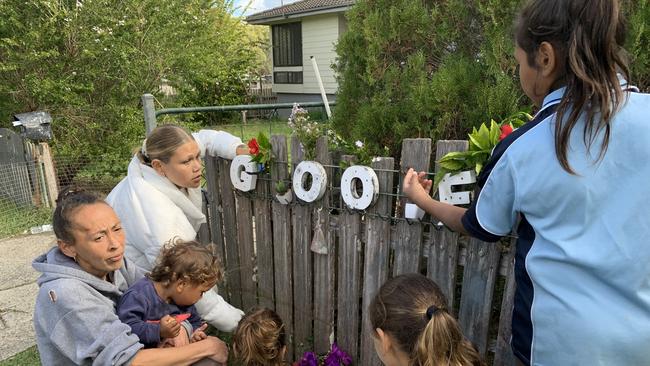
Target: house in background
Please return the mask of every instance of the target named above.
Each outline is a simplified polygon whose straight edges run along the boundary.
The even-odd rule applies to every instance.
[[[335,45],[341,36],[347,29],[347,21],[344,14],[355,2],[354,0],[304,0],[250,15],[245,20],[250,24],[271,26],[272,60],[272,90],[277,94],[279,103],[292,102],[310,102],[322,100],[319,87],[311,59],[311,55],[316,59],[321,78],[329,101],[334,101],[338,86],[332,66],[336,58]]]

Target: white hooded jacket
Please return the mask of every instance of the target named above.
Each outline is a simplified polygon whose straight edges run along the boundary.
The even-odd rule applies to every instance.
[[[111,191],[106,200],[113,208],[119,216],[126,233],[126,257],[146,271],[151,271],[162,246],[175,237],[185,240],[194,240],[201,224],[206,222],[206,218],[202,211],[202,194],[200,188],[187,188],[187,195],[166,178],[161,176],[152,168],[141,163],[135,156],[129,164],[127,176]],[[227,303],[217,292],[216,287],[211,291],[206,292],[196,306],[201,318],[222,331],[233,331],[244,312]],[[203,130],[192,134],[199,145],[203,157],[205,153],[229,159],[234,158],[237,147],[242,144],[240,139],[222,131]]]

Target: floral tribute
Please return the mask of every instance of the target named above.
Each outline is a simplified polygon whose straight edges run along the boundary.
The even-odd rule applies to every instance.
[[[478,175],[489,158],[495,146],[516,129],[533,118],[526,112],[519,112],[498,123],[493,120],[491,120],[489,129],[485,123],[481,124],[478,130],[474,127],[472,133],[468,134],[469,146],[467,151],[451,152],[447,154],[438,161],[440,168],[434,179],[434,186],[436,186],[448,172],[452,175],[469,170],[474,170]]]
[[[307,160],[313,160],[315,157],[316,143],[319,137],[324,134],[324,125],[310,120],[310,117],[307,110],[300,107],[298,103],[295,102],[288,120],[288,126],[292,129],[294,134],[296,135],[302,146]]]
[[[331,347],[330,351],[324,356],[319,356],[312,352],[305,352],[300,360],[295,362],[292,366],[336,366],[349,365],[352,363],[352,359],[346,352],[339,348],[335,342]]]
[[[266,135],[260,132],[257,138],[252,138],[248,143],[249,152],[252,157],[251,161],[258,163],[260,168],[258,172],[266,172],[270,171],[271,164],[273,161],[272,147],[268,138]]]

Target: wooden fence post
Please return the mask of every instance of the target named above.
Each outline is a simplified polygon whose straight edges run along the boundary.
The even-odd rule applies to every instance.
[[[275,277],[275,288],[276,310],[279,316],[283,319],[288,337],[287,352],[287,359],[294,359],[294,348],[293,339],[294,329],[293,324],[292,267],[292,248],[290,220],[291,220],[289,207],[274,200],[272,204],[273,230],[273,246]],[[288,160],[286,136],[282,135],[273,135],[271,139],[273,153],[277,160],[271,171],[272,177],[272,184],[276,185],[278,181],[288,182]]]
[[[226,274],[230,299],[230,303],[234,306],[240,308],[242,307],[240,263],[237,239],[237,227],[236,222],[237,212],[235,204],[234,189],[230,180],[229,170],[231,161],[223,159],[218,159],[219,176],[219,184],[221,189],[221,193],[223,218],[223,229],[225,252],[226,256],[225,261]]]
[[[359,333],[360,320],[359,315],[361,288],[361,278],[362,270],[361,255],[363,248],[361,226],[361,214],[349,211],[343,202],[341,202],[342,212],[339,218],[339,232],[340,236],[338,252],[338,284],[337,305],[338,309],[337,326],[337,342],[353,358],[353,363],[358,361]],[[344,161],[352,162],[355,157],[349,156],[342,156]]]
[[[237,191],[236,200],[236,205],[237,213],[236,217],[237,225],[237,238],[240,266],[242,306],[245,311],[249,310],[257,305],[257,285],[254,279],[255,257],[253,238],[253,216],[252,203],[250,198],[241,192]]]
[[[311,217],[312,207],[300,204],[294,194],[293,201],[297,203],[292,208],[291,218],[292,222],[293,258],[294,330],[294,344],[296,355],[300,356],[302,352],[311,350],[312,336],[313,308],[312,254],[310,247],[312,236],[312,221]],[[293,171],[300,162],[304,160],[305,153],[298,138],[294,135],[291,140],[291,156]]]
[[[255,192],[261,197],[253,201],[253,207],[254,211],[257,270],[258,298],[259,306],[269,308],[274,308],[275,299],[274,290],[273,236],[271,225],[271,203],[270,198],[275,190],[271,186],[269,173],[258,176],[257,184]]]
[[[465,336],[476,345],[481,356],[485,357],[487,349],[487,340],[495,281],[498,273],[498,267],[501,248],[498,243],[487,243],[471,237],[467,247],[467,257],[464,269],[460,308],[458,316],[460,325]]]
[[[449,309],[453,309],[453,305],[455,301],[456,273],[457,273],[459,245],[458,244],[459,234],[450,230],[445,227],[438,228],[432,227],[430,233],[428,245],[429,249],[427,275],[437,283],[447,298]],[[436,160],[438,160],[448,153],[454,151],[463,151],[467,150],[468,142],[461,140],[439,140],[436,145]],[[440,169],[437,162],[434,167],[436,172]]]
[[[391,227],[390,217],[393,206],[393,180],[394,158],[376,158],[371,165],[378,177],[380,195],[375,205],[369,209],[369,213],[366,217],[366,245],[364,259],[363,289],[361,335],[361,365],[377,365],[382,364],[375,351],[369,320],[368,307],[374,296],[382,284],[387,280],[389,272],[389,263]],[[386,219],[378,216],[384,216]]]
[[[514,271],[514,260],[516,248],[516,243],[517,239],[513,238],[510,242],[510,247],[507,253],[500,259],[505,262],[506,274],[506,281],[503,294],[499,322],[497,341],[493,366],[516,366],[515,357],[510,346],[510,340],[512,332],[511,326],[512,324],[512,315],[514,303],[514,294],[516,289],[516,285]]]
[[[210,155],[206,155],[205,160],[205,175],[208,201],[208,205],[210,236],[211,241],[218,247],[218,252],[225,266],[225,251],[223,233],[222,217],[221,196],[219,181],[218,158]]]
[[[393,273],[397,275],[405,273],[419,272],[422,249],[422,224],[415,222],[407,222],[401,221],[397,223],[397,232]],[[431,150],[431,139],[425,138],[420,138],[416,139],[405,139],[402,146],[400,183],[399,188],[401,192],[403,185],[404,174],[408,168],[412,168],[418,171],[428,171],[430,166]],[[396,213],[397,218],[403,216],[404,209],[407,199],[404,197],[400,199],[399,212]]]
[[[330,200],[333,175],[332,168],[327,166],[333,164],[328,148],[328,141],[326,135],[317,139],[316,150],[317,161],[324,165],[327,175],[328,187],[322,199],[315,204],[313,214],[316,218],[316,225],[322,230],[327,250],[327,254],[314,253],[314,351],[318,354],[326,353],[329,349],[329,336],[334,330],[334,317],[336,274],[336,248],[334,244],[334,239],[330,234],[330,211],[328,207]]]
[[[55,171],[51,152],[49,144],[45,142],[39,144],[42,150],[41,158],[44,165],[44,176],[47,188],[47,195],[49,199],[49,203],[50,207],[56,207],[56,199],[58,196],[58,184]]]

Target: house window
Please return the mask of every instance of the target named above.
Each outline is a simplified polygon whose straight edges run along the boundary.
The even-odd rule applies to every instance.
[[[273,73],[273,82],[276,84],[303,84],[303,71],[279,71]]]
[[[295,23],[291,23],[276,25],[272,26],[273,60],[274,67],[293,66],[302,66],[302,44],[301,25],[300,21]]]

